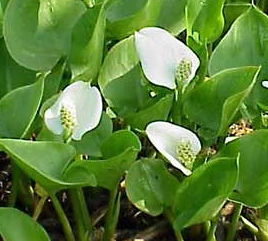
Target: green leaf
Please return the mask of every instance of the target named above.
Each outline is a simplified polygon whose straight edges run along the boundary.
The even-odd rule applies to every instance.
[[[260,102],[263,103],[267,103],[268,99],[267,91],[260,84],[261,80],[268,79],[268,39],[265,33],[268,33],[268,17],[262,12],[253,6],[252,5],[246,12],[236,19],[228,32],[213,51],[209,64],[209,73],[214,74],[224,69],[243,66],[260,66],[262,67],[256,84],[250,97],[248,100],[255,109],[256,107],[256,103]]]
[[[63,76],[66,65],[66,63],[62,58],[53,68],[46,77],[44,83],[44,92],[42,102],[55,95],[59,92],[60,84],[61,81]]]
[[[136,113],[128,115],[125,118],[126,123],[131,124],[132,128],[136,128],[142,130],[144,130],[149,123],[154,121],[163,120],[167,120],[168,117],[173,103],[173,94],[169,94],[162,98],[157,102],[151,106],[140,111]]]
[[[40,225],[36,222],[30,217],[24,213],[16,209],[12,208],[7,208],[1,207],[0,210],[0,233],[4,241],[27,241],[31,240],[38,241],[50,241],[50,239],[48,235],[41,225]]]
[[[106,15],[108,22],[108,35],[113,38],[117,39],[121,39],[128,36],[132,34],[137,30],[144,27],[149,26],[155,25],[158,16],[160,11],[163,0],[138,0],[134,1],[130,0],[116,0],[108,7]]]
[[[5,11],[3,28],[6,45],[13,59],[21,65],[33,70],[40,70],[44,71],[49,70],[54,66],[63,55],[67,55],[70,49],[71,35],[73,28],[77,21],[86,9],[82,2],[83,1],[69,0],[59,0],[55,1],[47,0],[26,0],[22,1],[18,0],[13,0],[9,2]]]
[[[91,156],[97,157],[101,157],[102,153],[101,152],[101,146],[104,141],[112,134],[113,124],[110,118],[104,113],[103,112],[99,125],[93,130],[89,132],[84,135],[83,136],[81,141],[72,141],[71,144],[76,148],[77,154],[85,154]]]
[[[244,136],[233,141],[227,144],[227,146],[222,149],[218,155],[222,157],[239,157],[239,172],[238,179],[234,193],[229,197],[235,201],[242,202],[244,205],[252,207],[260,207],[268,203],[268,192],[267,188],[268,178],[268,172],[267,168],[268,162],[268,130],[256,130],[251,134]]]
[[[0,38],[4,37],[3,36],[3,30],[2,32],[3,28],[3,9],[0,1]]]
[[[98,186],[105,188],[111,191],[113,190],[121,179],[124,174],[129,168],[131,164],[135,161],[137,156],[138,150],[132,147],[127,149],[122,153],[106,160],[88,160],[78,161],[74,162],[69,166],[68,171],[74,173],[78,170],[84,170],[85,174],[87,171],[89,174],[93,173],[97,180]]]
[[[123,116],[127,113],[132,113],[141,108],[143,104],[148,97],[148,90],[142,86],[140,81],[142,74],[139,67],[137,66],[139,62],[134,45],[134,40],[133,36],[121,41],[112,48],[108,53],[105,59],[101,69],[98,81],[101,91],[108,104],[115,112],[121,116]]]
[[[157,21],[156,25],[161,27],[167,30],[173,34],[173,35],[177,35],[183,31],[186,27],[185,18],[185,8],[187,1],[188,0],[169,0],[167,1],[163,1],[162,7],[159,15]]]
[[[230,3],[225,4],[223,11],[225,21],[224,32],[226,32],[237,18],[251,7],[252,5],[248,3],[244,3],[241,2],[237,3]]]
[[[21,87],[14,90],[5,95],[0,101],[0,137],[17,138],[21,138],[25,136],[31,125],[37,113],[42,98],[44,85],[44,76],[41,76],[37,82],[31,85]]]
[[[158,159],[143,159],[134,163],[129,170],[126,177],[126,189],[127,195],[130,201],[138,208],[142,211],[154,216],[160,215],[166,208],[171,207],[172,202],[173,204],[174,194],[178,187],[178,183],[177,179],[168,172],[165,166],[163,161]]]
[[[212,0],[189,0],[186,7],[187,25],[187,31],[188,35],[194,36],[196,41],[200,40],[201,42],[206,43],[212,42],[218,38],[221,34],[224,26],[224,20],[222,11],[223,11],[224,0],[220,0],[216,1]]]
[[[0,75],[1,84],[0,93],[0,98],[1,98],[7,93],[12,90],[22,86],[31,84],[36,81],[36,76],[35,78],[36,73],[25,68],[17,64],[10,56],[6,48],[5,44],[4,39],[0,39]]]
[[[54,142],[48,142],[30,141],[10,139],[0,139],[1,150],[6,152],[11,158],[24,172],[38,183],[48,192],[53,192],[70,187],[90,185],[96,185],[96,180],[92,173],[85,173],[83,169],[75,172],[76,173],[69,172],[64,175],[63,174],[71,162],[75,155],[75,149],[71,146],[66,144]]]
[[[237,112],[241,104],[244,100],[251,90],[256,80],[256,77],[260,69],[256,67],[240,67],[242,68],[229,69],[221,72],[215,75],[192,90],[185,96],[184,103],[184,110],[187,116],[196,123],[201,126],[202,129],[207,129],[212,132],[212,136],[223,135]]]
[[[101,151],[102,155],[105,159],[110,158],[111,158],[120,154],[129,148],[134,148],[138,153],[141,149],[141,144],[139,139],[137,135],[131,131],[127,130],[121,130],[114,132],[111,136],[102,143],[101,147]]]
[[[156,120],[162,120],[166,118],[171,107],[172,98],[171,91],[151,85],[147,80],[145,80],[141,69],[139,65],[139,62],[134,45],[133,36],[121,41],[110,50],[105,59],[99,75],[99,83],[102,93],[108,104],[117,115],[126,119],[126,122],[130,124],[135,128],[144,129],[148,122]],[[155,96],[151,98],[151,92],[153,92]]]
[[[104,38],[106,23],[104,8],[105,4],[95,7],[92,9],[88,9],[86,13],[80,18],[74,29],[72,36],[72,44],[70,56],[69,60],[73,79],[87,80],[88,81],[95,78],[97,75],[102,61],[103,53]]]
[[[232,191],[235,185],[237,177],[237,166],[234,158],[218,158],[204,164],[193,172],[193,174],[182,182],[177,191],[173,207],[174,221],[173,225],[176,229],[180,230],[185,227],[189,226],[209,220],[216,216],[219,211]]]
[[[106,85],[122,76],[129,72],[132,69],[139,63],[139,61],[134,45],[134,40],[133,36],[130,36],[130,37],[126,39],[121,41],[112,47],[112,48],[108,53],[105,59],[101,69],[98,81],[101,91],[103,92]]]

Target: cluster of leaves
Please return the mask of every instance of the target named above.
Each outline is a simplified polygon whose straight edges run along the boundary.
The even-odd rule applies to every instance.
[[[164,214],[168,217],[176,233],[189,226],[215,219],[227,199],[260,210],[262,220],[266,218],[262,210],[268,203],[268,132],[267,128],[268,92],[260,83],[268,78],[268,18],[264,11],[267,6],[265,0],[254,3],[219,0],[98,0],[94,1],[86,0],[0,0],[0,7],[0,149],[9,155],[15,168],[23,172],[44,189],[51,198],[58,212],[56,193],[62,190],[76,190],[88,186],[105,188],[110,191],[112,200],[107,213],[107,224],[103,240],[108,240],[115,227],[120,207],[120,192],[117,187],[125,174],[125,187],[128,198],[137,208],[153,216]],[[181,38],[199,56],[200,64],[195,79],[191,82],[181,100],[179,113],[175,112],[178,103],[172,90],[150,83],[144,75],[134,44],[134,33],[145,26],[158,26]],[[105,105],[99,125],[93,130],[85,134],[81,140],[64,143],[63,138],[50,132],[44,123],[43,118],[45,110],[54,103],[61,89],[78,80],[86,81],[99,88]],[[203,149],[197,159],[192,175],[183,178],[180,172],[170,173],[162,156],[155,157],[148,145],[144,131],[149,123],[156,121],[174,121],[174,112],[180,116],[180,124],[196,133],[201,140]],[[13,208],[1,207],[0,212],[0,233],[5,240],[51,240],[45,231],[25,214]],[[228,127],[242,118],[250,123],[254,131],[227,144],[223,141],[228,135]],[[217,150],[217,154],[213,156],[206,150],[213,145]],[[79,160],[80,155],[87,155],[89,160]],[[72,235],[67,235],[67,240],[72,241]],[[17,184],[14,177],[13,185]],[[15,233],[14,226],[18,229]]]

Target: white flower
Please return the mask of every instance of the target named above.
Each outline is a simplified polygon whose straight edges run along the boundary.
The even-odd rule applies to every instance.
[[[47,128],[55,134],[59,135],[66,131],[71,138],[75,140],[80,140],[85,132],[89,131],[95,128],[98,124],[100,120],[102,111],[102,101],[101,96],[99,90],[95,87],[91,87],[90,84],[82,81],[77,81],[65,88],[57,100],[50,108],[45,111],[44,118]]]
[[[149,124],[146,128],[146,133],[148,137],[151,142],[160,153],[175,167],[182,171],[187,176],[193,172],[191,170],[196,156],[201,149],[201,145],[199,139],[194,133],[187,129],[167,122],[161,121],[157,121]]]
[[[194,77],[199,65],[199,59],[190,48],[163,29],[155,27],[146,27],[135,33],[135,44],[138,55],[140,59],[143,71],[147,79],[154,84],[166,87],[170,89],[176,89],[176,81],[181,81],[183,87],[186,87]]]

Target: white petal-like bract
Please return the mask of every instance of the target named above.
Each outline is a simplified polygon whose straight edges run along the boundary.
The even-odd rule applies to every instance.
[[[176,89],[176,82],[175,78],[176,70],[182,60],[186,60],[191,62],[191,72],[189,76],[185,81],[186,86],[195,75],[196,71],[199,66],[199,60],[195,53],[183,43],[177,39],[168,32],[163,29],[155,27],[147,27],[142,29],[134,34],[135,40],[135,45],[137,53],[140,59],[143,71],[147,79],[154,84],[166,87],[170,89]]]
[[[189,142],[191,146],[192,151],[195,156],[198,154],[201,149],[201,144],[197,136],[191,131],[185,128],[168,122],[161,121],[157,121],[149,124],[146,128],[146,133],[148,137],[151,142],[160,153],[175,167],[182,171],[185,175],[189,175],[193,172],[188,169],[182,164],[182,160],[178,159],[176,151],[178,146],[182,143]]]
[[[58,99],[50,108],[45,111],[44,117],[45,123],[49,130],[58,135],[63,133],[64,129],[61,118],[61,111],[63,107],[69,111],[72,116],[73,114],[74,126],[72,132],[72,139],[76,140],[80,140],[84,133],[93,129],[97,126],[100,120],[102,111],[102,102],[101,95],[99,91],[96,87],[91,87],[90,84],[82,81],[77,81],[67,87],[63,91],[60,95]]]

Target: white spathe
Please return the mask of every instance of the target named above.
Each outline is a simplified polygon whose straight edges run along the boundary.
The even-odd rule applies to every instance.
[[[135,33],[135,45],[137,53],[140,59],[142,68],[145,75],[148,80],[154,84],[172,89],[176,89],[176,71],[181,61],[185,60],[190,61],[191,65],[191,72],[189,76],[185,81],[184,86],[187,86],[189,82],[193,79],[197,70],[199,66],[200,62],[198,58],[193,51],[189,48],[183,43],[177,39],[168,32],[163,29],[155,27],[146,27]]]
[[[201,144],[197,136],[191,131],[187,129],[177,125],[167,122],[161,121],[157,121],[149,124],[146,128],[146,133],[148,137],[151,142],[160,153],[175,167],[182,171],[187,176],[191,175],[192,171],[186,168],[177,157],[177,151],[176,153],[177,148],[180,143],[185,143],[185,141],[190,143],[192,151],[195,156],[198,154],[201,149]]]
[[[71,137],[75,140],[80,140],[84,133],[93,129],[98,125],[101,117],[102,111],[102,102],[101,95],[99,91],[96,87],[91,87],[89,83],[81,81],[78,81],[73,83],[63,90],[56,102],[48,109],[45,111],[44,118],[47,128],[55,134],[59,135],[63,133],[64,129],[61,123],[61,111],[63,107],[69,111],[73,116],[75,124],[73,128]]]

